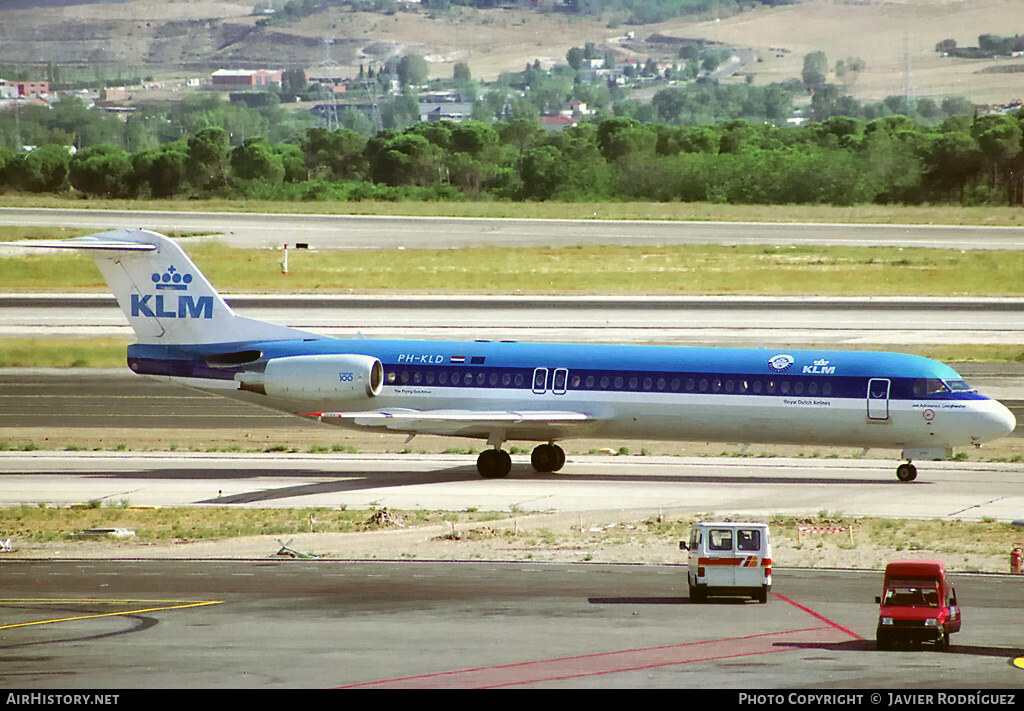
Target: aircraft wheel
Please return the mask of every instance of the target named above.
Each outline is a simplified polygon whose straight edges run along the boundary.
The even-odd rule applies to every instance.
[[[481,453],[478,458],[477,465],[478,471],[483,478],[492,479],[505,477],[510,473],[511,467],[511,456],[506,452],[499,449],[489,449]]]
[[[552,472],[557,470],[556,466],[558,463],[557,447],[550,444],[543,444],[536,446],[531,454],[531,464],[536,472]]]
[[[900,481],[907,482],[915,480],[917,476],[917,471],[915,466],[909,463],[903,463],[897,469],[897,477]]]
[[[555,464],[551,470],[553,472],[561,471],[566,461],[566,456],[564,451],[559,445],[551,445],[555,453],[556,457]]]

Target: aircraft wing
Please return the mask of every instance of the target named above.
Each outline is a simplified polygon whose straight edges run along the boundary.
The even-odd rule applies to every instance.
[[[571,434],[575,436],[597,424],[597,418],[584,413],[567,411],[526,411],[430,410],[388,409],[371,411],[299,413],[303,416],[316,418],[320,421],[364,428],[381,428],[411,434],[453,435],[486,438],[494,430],[503,430],[508,439],[543,439],[560,438]]]

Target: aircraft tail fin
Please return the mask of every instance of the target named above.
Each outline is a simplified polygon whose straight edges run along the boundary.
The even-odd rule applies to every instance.
[[[84,250],[91,254],[141,343],[152,344],[203,344],[319,337],[314,334],[240,316],[234,313],[212,285],[177,244],[160,233],[139,229],[110,231],[68,240],[19,242],[18,246]]]

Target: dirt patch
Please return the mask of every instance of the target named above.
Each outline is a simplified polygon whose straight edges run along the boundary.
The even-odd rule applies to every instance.
[[[128,541],[102,541],[35,543],[14,541],[14,551],[2,554],[2,560],[35,559],[279,559],[308,556],[338,560],[382,560],[495,561],[685,565],[687,553],[678,549],[679,531],[657,532],[664,522],[659,512],[646,513],[596,512],[521,515],[484,523],[450,523],[411,527],[395,524],[379,530],[356,533],[304,533],[281,536],[255,536],[218,540],[148,544]],[[909,550],[849,539],[849,533],[804,535],[802,540],[773,531],[773,566],[780,567],[838,568],[880,570],[892,559],[906,557],[942,559],[952,571],[1009,572],[1009,548],[1001,554],[982,554],[965,551]],[[281,548],[287,543],[290,551]]]
[[[426,11],[405,11],[390,15],[352,12],[339,7],[281,28],[255,29],[252,4],[182,0],[172,3],[147,0],[102,4],[78,3],[55,7],[5,11],[0,62],[119,62],[127,66],[144,66],[147,73],[183,74],[184,68],[217,65],[315,66],[328,59],[356,72],[360,63],[386,58],[367,49],[386,46],[393,51],[416,52],[429,57],[432,78],[451,77],[455,61],[467,61],[475,79],[492,81],[502,72],[517,71],[539,59],[543,67],[565,62],[567,50],[591,42],[622,57],[669,58],[664,43],[645,43],[649,36],[699,38],[753,50],[759,61],[748,68],[759,85],[800,76],[804,53],[825,50],[830,68],[837,60],[858,57],[865,61],[865,70],[844,78],[848,91],[858,99],[874,101],[903,93],[908,85],[915,97],[960,94],[975,102],[998,103],[1021,97],[1021,89],[1013,73],[976,73],[1009,61],[943,58],[933,50],[938,41],[952,37],[961,45],[974,45],[980,33],[1008,34],[1020,30],[1020,0],[816,0],[772,8],[765,7],[715,19],[682,18],[645,26],[619,26],[612,16],[588,18],[514,10],[459,8],[433,17]],[[67,38],[67,27],[77,28],[75,37]],[[1024,57],[1009,64],[1024,64]]]

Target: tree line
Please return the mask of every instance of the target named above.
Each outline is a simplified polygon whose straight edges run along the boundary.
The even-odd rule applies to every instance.
[[[288,200],[428,199],[433,200],[584,200],[703,201],[723,203],[815,203],[841,205],[883,203],[1021,204],[1024,167],[1021,112],[1014,115],[955,116],[929,128],[899,114],[870,121],[841,116],[796,127],[735,120],[700,126],[645,124],[625,116],[573,127],[559,133],[546,132],[531,118],[488,124],[476,121],[416,124],[404,130],[384,130],[368,138],[348,129],[308,128],[296,142],[273,142],[255,134],[233,146],[224,127],[202,127],[189,137],[133,152],[111,144],[92,145],[72,155],[67,147],[53,142],[21,156],[0,147],[0,190],[78,194],[114,198],[239,197]]]

